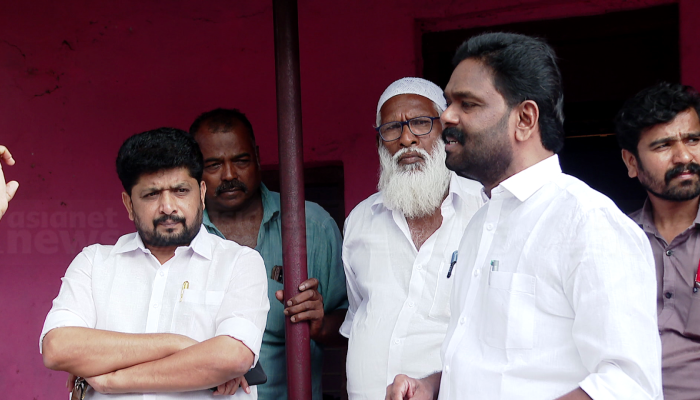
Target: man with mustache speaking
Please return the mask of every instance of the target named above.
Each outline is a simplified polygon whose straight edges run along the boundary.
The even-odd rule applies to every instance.
[[[700,392],[700,314],[700,277],[698,270],[700,255],[700,214],[698,210],[700,191],[700,121],[697,114],[700,109],[700,95],[691,87],[678,84],[662,83],[645,89],[626,102],[616,118],[617,137],[622,150],[622,156],[631,178],[637,178],[649,195],[642,209],[630,215],[646,233],[653,251],[657,277],[657,301],[658,323],[662,346],[662,377],[665,400],[684,400],[697,399]]]
[[[441,351],[443,364],[438,372],[420,380],[400,375],[387,390],[387,400],[471,400],[521,399],[536,400],[662,399],[660,353],[654,292],[655,280],[651,248],[643,232],[606,197],[572,176],[562,173],[557,154],[564,145],[562,80],[553,50],[542,40],[512,33],[487,33],[470,38],[456,51],[453,73],[444,91],[449,105],[442,116],[447,168],[482,182],[488,201],[472,218],[459,245],[459,259],[455,267],[450,321]]]
[[[283,266],[282,257],[280,204],[280,194],[271,191],[262,183],[258,151],[251,123],[243,113],[237,110],[220,108],[200,115],[190,127],[190,132],[199,144],[204,157],[203,179],[207,185],[203,223],[209,232],[254,249],[261,254],[267,271],[270,306],[260,354],[261,363],[268,377],[267,383],[258,387],[258,397],[262,400],[287,399],[285,343],[285,316],[293,323],[308,321],[310,325],[312,368],[312,400],[321,400],[322,350],[321,345],[342,344],[345,340],[338,332],[347,308],[345,281],[340,255],[341,242],[340,231],[331,216],[316,203],[306,202],[307,267],[309,279],[299,286],[301,293],[289,300],[287,305],[283,306],[283,285],[279,273]],[[242,386],[248,385],[244,379]]]
[[[349,308],[340,333],[350,338],[347,360],[348,393],[350,399],[382,399],[387,386],[397,374],[426,375],[440,368],[440,346],[444,338],[450,316],[449,302],[453,279],[450,271],[456,258],[459,241],[469,220],[482,204],[480,183],[457,176],[446,168],[444,144],[441,138],[442,128],[439,118],[446,106],[443,91],[434,83],[418,78],[403,78],[391,84],[379,98],[376,117],[377,143],[381,168],[377,193],[360,203],[350,214],[345,223],[343,249],[343,259],[348,285]]]

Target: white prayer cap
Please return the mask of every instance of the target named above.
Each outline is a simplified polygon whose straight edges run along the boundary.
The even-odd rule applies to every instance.
[[[394,96],[405,94],[414,94],[422,96],[430,100],[435,103],[441,112],[445,110],[447,106],[443,91],[439,86],[425,79],[414,77],[407,77],[398,80],[389,85],[380,97],[377,108],[377,125],[381,121],[380,110],[384,103]]]

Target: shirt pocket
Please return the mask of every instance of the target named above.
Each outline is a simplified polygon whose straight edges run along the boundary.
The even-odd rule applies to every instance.
[[[529,349],[533,347],[534,335],[535,298],[536,277],[527,274],[495,271],[490,271],[487,289],[485,295],[484,319],[481,329],[481,340],[488,345],[500,349]]]
[[[690,307],[683,334],[686,336],[696,338],[700,338],[700,292],[692,294]]]
[[[184,335],[201,342],[213,337],[216,331],[216,317],[223,301],[225,291],[207,291],[201,290],[185,289],[176,303],[173,312],[173,317],[171,325],[171,332]]]
[[[440,266],[437,278],[436,288],[431,308],[429,312],[429,317],[437,319],[441,319],[445,318],[449,319],[450,315],[450,300],[452,289],[452,279],[446,278],[447,272],[445,267],[449,264],[443,261]]]

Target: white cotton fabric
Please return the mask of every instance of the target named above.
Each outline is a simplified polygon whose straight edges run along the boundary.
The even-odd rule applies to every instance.
[[[575,178],[561,173],[557,156],[553,156],[505,180],[492,191],[492,197],[471,220],[460,245],[458,262],[455,267],[455,286],[451,302],[452,316],[442,349],[443,363],[439,400],[498,399],[554,399],[580,387],[594,399],[662,399],[660,338],[657,329],[655,268],[650,245],[644,233],[607,198]],[[490,267],[497,259],[498,269]]]
[[[44,336],[53,328],[74,326],[128,333],[177,333],[202,341],[221,335],[228,335],[244,343],[254,354],[257,363],[269,304],[267,293],[267,278],[262,258],[256,251],[210,234],[202,227],[189,246],[176,248],[174,256],[163,265],[146,249],[137,233],[123,235],[114,246],[94,245],[85,248],[72,262],[63,278],[59,294],[46,318],[40,339],[40,352]],[[212,399],[211,391],[207,390],[180,393],[116,394],[103,395],[90,390],[85,399],[136,400]],[[222,398],[256,399],[256,389],[249,396],[239,389],[235,395]],[[184,281],[189,282],[189,289],[182,290]]]
[[[388,208],[380,191],[363,201],[350,213],[345,223],[342,255],[347,281],[349,305],[345,320],[339,332],[350,339],[347,360],[347,388],[350,399],[383,399],[387,386],[399,372],[415,376],[423,376],[441,369],[440,349],[450,317],[449,302],[453,279],[446,279],[452,253],[457,249],[462,234],[469,220],[483,202],[480,195],[481,185],[477,182],[458,177],[452,172],[448,195],[440,205],[443,221],[439,229],[428,238],[418,251],[415,247],[405,218],[401,212]]]
[[[439,86],[425,79],[414,77],[407,77],[398,80],[389,85],[380,97],[377,108],[377,121],[380,121],[380,111],[383,104],[391,98],[398,95],[407,94],[416,94],[427,98],[434,102],[442,113],[447,107],[443,91]]]

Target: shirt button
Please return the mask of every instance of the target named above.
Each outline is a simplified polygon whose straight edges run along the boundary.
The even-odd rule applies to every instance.
[[[664,296],[668,299],[672,298],[672,296],[673,296],[671,292],[666,292]]]
[[[478,277],[480,274],[480,269],[476,268],[475,267],[473,274],[474,277]]]
[[[162,270],[160,273],[161,278],[162,277],[164,276],[164,272]]]
[[[400,345],[400,339],[394,339],[394,343],[398,345],[399,343]]]
[[[450,373],[450,366],[448,365],[445,366],[445,371],[446,373]]]
[[[668,256],[670,256],[674,253],[670,250],[668,250],[664,253]]]
[[[461,317],[459,320],[459,324],[462,325],[466,323],[466,319],[465,317]]]
[[[416,266],[417,270],[422,270],[422,266],[423,265],[419,264]]]
[[[412,301],[408,303],[408,305],[410,308],[414,307],[414,301],[413,303]]]
[[[153,308],[158,308],[159,305],[157,304],[153,304]]]
[[[489,223],[487,224],[486,225],[486,229],[489,231],[493,230],[493,224]]]

